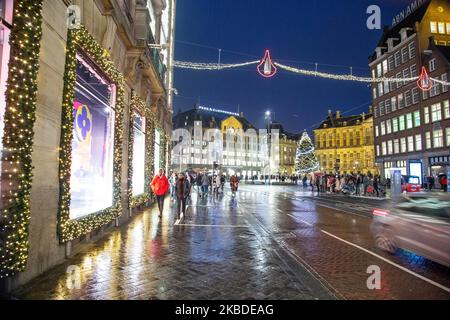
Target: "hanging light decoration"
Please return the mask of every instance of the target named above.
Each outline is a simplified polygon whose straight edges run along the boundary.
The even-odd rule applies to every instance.
[[[261,61],[257,68],[258,71],[260,75],[266,78],[268,78],[272,77],[277,73],[277,69],[275,65],[274,65],[270,55],[270,51],[266,49],[264,57]]]
[[[432,79],[430,77],[426,69],[426,67],[422,67],[421,75],[420,76],[418,81],[417,82],[418,87],[423,91],[430,91],[433,87],[434,84]]]

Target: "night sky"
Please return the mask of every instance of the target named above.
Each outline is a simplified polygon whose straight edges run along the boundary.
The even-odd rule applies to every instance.
[[[279,0],[177,0],[176,60],[199,62],[218,62],[218,48],[222,48],[222,63],[237,63],[261,59],[266,48],[271,50],[273,60],[289,65],[314,70],[315,62],[319,63],[319,71],[349,74],[351,65],[355,75],[368,76],[368,57],[372,54],[381,34],[381,30],[370,30],[366,28],[367,7],[373,4],[380,5],[382,12],[382,24],[391,25],[393,17],[407,6],[412,0]],[[339,110],[348,114],[357,114],[366,111],[371,103],[371,93],[366,83],[346,82],[306,77],[280,71],[274,78],[265,79],[258,75],[254,65],[245,68],[223,71],[198,71],[175,69],[175,86],[179,93],[174,102],[174,111],[191,109],[198,100],[201,105],[237,112],[238,104],[245,117],[258,127],[264,127],[264,111],[269,109],[275,112],[275,120],[281,122],[287,130],[295,133],[313,129],[326,117],[328,109]]]

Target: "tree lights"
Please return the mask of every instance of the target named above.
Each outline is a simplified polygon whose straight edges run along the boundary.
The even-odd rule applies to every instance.
[[[315,150],[312,142],[307,132],[304,132],[300,141],[299,146],[297,150],[296,161],[296,171],[301,174],[308,174],[318,170],[320,166],[315,154]]]
[[[17,0],[14,16],[14,24],[10,38],[11,54],[9,65],[9,75],[7,83],[6,100],[5,124],[3,141],[4,148],[2,157],[3,169],[1,183],[9,187],[4,192],[2,201],[4,206],[0,216],[0,279],[24,270],[28,259],[28,228],[30,216],[30,192],[32,181],[32,155],[37,91],[37,77],[39,69],[39,63],[40,43],[42,35],[42,18],[41,14],[42,6],[42,0]]]
[[[117,69],[111,59],[108,52],[100,46],[82,25],[80,28],[68,30],[66,65],[64,79],[61,140],[59,159],[60,165],[60,193],[58,217],[58,234],[62,243],[68,242],[92,231],[106,224],[119,217],[122,213],[121,194],[121,184],[123,129],[124,91],[124,79],[122,75]],[[76,56],[78,48],[82,49],[85,54],[94,61],[116,87],[115,116],[114,153],[113,182],[113,207],[86,216],[79,219],[70,220],[70,205],[71,197],[70,188],[73,129],[74,118],[73,109],[75,94],[77,60]]]

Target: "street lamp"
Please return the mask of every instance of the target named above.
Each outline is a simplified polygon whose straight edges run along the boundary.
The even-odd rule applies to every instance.
[[[271,160],[270,155],[271,157],[270,148],[271,150],[270,143],[270,135],[271,129],[270,131],[271,115],[271,111],[269,110],[268,109],[265,113],[265,118],[267,121],[267,140],[268,154],[268,158],[269,176],[269,184],[271,184]]]

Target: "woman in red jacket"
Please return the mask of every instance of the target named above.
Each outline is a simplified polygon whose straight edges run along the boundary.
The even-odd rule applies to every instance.
[[[159,217],[162,217],[164,202],[165,195],[166,195],[169,189],[169,183],[167,177],[165,176],[165,172],[164,168],[159,170],[159,175],[155,176],[151,183],[151,188],[155,195],[156,195],[159,211],[160,212]]]

